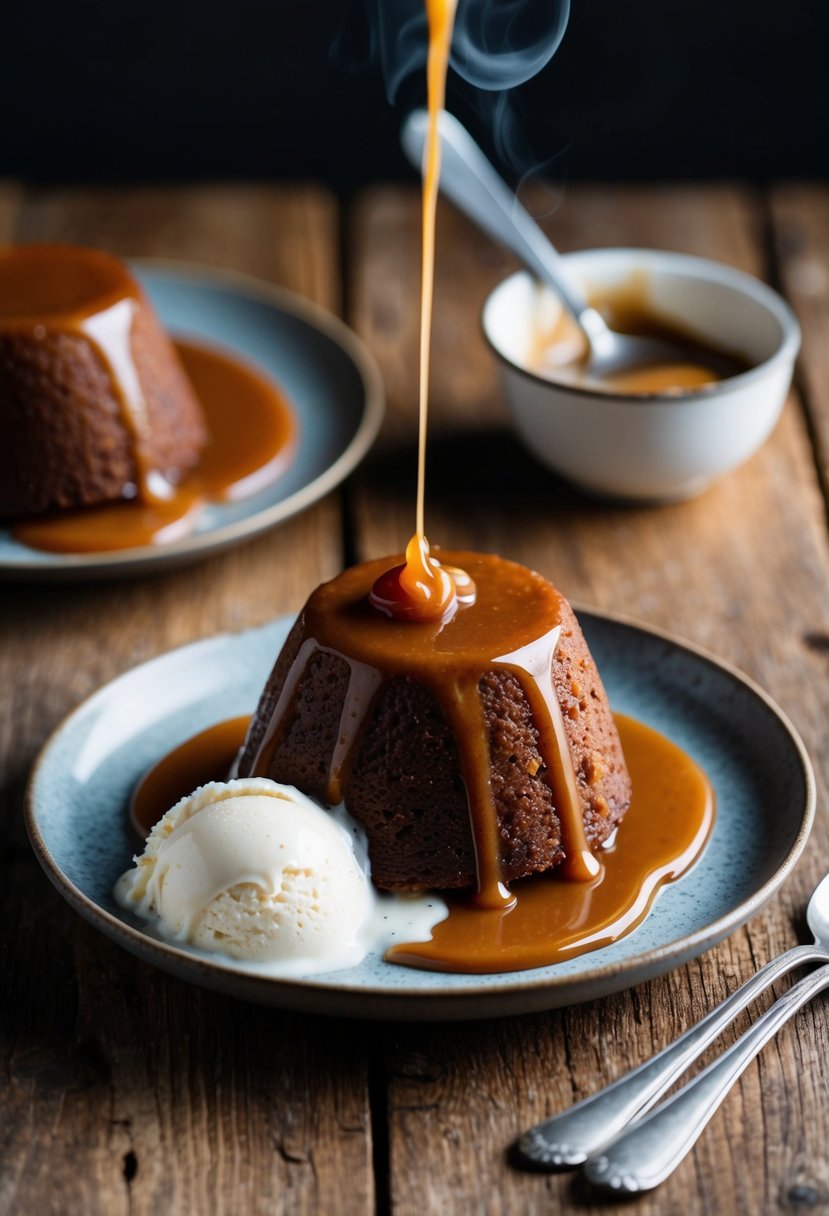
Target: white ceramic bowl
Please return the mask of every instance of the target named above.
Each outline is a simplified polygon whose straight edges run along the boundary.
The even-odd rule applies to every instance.
[[[745,355],[751,363],[750,370],[706,388],[676,394],[636,395],[604,392],[552,382],[526,368],[533,337],[540,330],[548,333],[561,309],[557,296],[542,288],[525,271],[514,274],[493,289],[483,308],[483,333],[498,358],[504,391],[519,434],[537,457],[556,472],[595,494],[642,501],[667,501],[691,497],[754,453],[770,434],[784,404],[800,342],[800,328],[792,311],[776,292],[750,275],[714,261],[674,253],[637,249],[597,249],[566,255],[567,265],[588,293],[625,284],[634,275],[646,275],[649,302],[656,313],[683,323],[713,345]]]

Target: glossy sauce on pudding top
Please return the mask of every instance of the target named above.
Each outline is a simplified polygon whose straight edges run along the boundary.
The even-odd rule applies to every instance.
[[[93,346],[107,371],[126,431],[131,436],[138,477],[135,497],[85,508],[64,510],[18,522],[12,529],[15,538],[34,548],[61,553],[108,551],[172,542],[191,532],[200,509],[209,501],[236,500],[257,492],[281,474],[290,462],[297,443],[297,422],[292,408],[280,390],[254,368],[227,352],[192,342],[174,342],[175,349],[204,414],[208,435],[197,465],[175,486],[147,458],[147,412],[132,354],[131,333],[135,312],[143,298],[140,288],[121,261],[101,251],[66,245],[21,245],[0,250],[0,330],[19,331],[37,336],[47,330],[81,337]]]
[[[101,251],[79,246],[56,244],[25,244],[0,248],[0,322],[4,324],[13,321],[25,327],[46,320],[80,327],[85,320],[125,299],[140,300],[140,289],[121,261]]]
[[[532,337],[527,362],[528,369],[552,381],[612,393],[645,395],[681,393],[705,387],[749,370],[751,363],[741,354],[716,346],[676,320],[656,311],[650,299],[650,288],[647,273],[633,273],[618,287],[590,293],[589,303],[600,312],[611,329],[621,334],[669,341],[678,348],[677,360],[650,364],[596,378],[589,375],[587,366],[588,348],[584,334],[563,308],[552,328],[538,330]]]

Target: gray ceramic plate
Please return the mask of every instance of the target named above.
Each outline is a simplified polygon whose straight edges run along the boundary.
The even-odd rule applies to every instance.
[[[580,618],[615,709],[637,717],[665,733],[700,762],[715,786],[718,808],[716,826],[706,851],[689,876],[663,889],[646,921],[631,935],[610,946],[554,966],[516,973],[482,976],[448,975],[393,966],[372,955],[356,968],[306,980],[275,980],[212,957],[155,941],[112,900],[112,884],[128,866],[135,846],[123,810],[137,778],[171,747],[213,722],[251,710],[291,622],[282,619],[255,631],[201,641],[144,664],[101,689],[66,720],[42,751],[29,784],[27,815],[29,833],[40,862],[61,894],[91,923],[135,955],[183,979],[249,999],[318,1013],[406,1020],[478,1018],[535,1011],[602,996],[651,978],[704,951],[746,921],[779,888],[806,843],[814,812],[814,783],[809,760],[792,726],[769,698],[740,674],[678,641],[621,619],[581,611]]]
[[[7,530],[0,529],[0,576],[44,580],[124,576],[179,565],[247,539],[310,506],[338,485],[363,458],[376,436],[383,415],[384,395],[378,368],[358,338],[339,319],[295,295],[246,276],[169,262],[139,262],[132,268],[144,286],[163,324],[172,334],[205,340],[243,356],[281,386],[294,406],[300,427],[296,456],[282,476],[260,492],[237,502],[208,505],[201,511],[193,534],[173,543],[98,554],[63,555],[34,550],[14,540]]]

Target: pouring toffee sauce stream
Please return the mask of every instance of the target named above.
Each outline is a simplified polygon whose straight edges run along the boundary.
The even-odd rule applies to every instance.
[[[407,545],[405,563],[381,577],[372,589],[371,603],[394,618],[425,622],[445,619],[458,608],[458,595],[453,572],[444,569],[430,554],[430,547],[425,534],[425,475],[435,253],[436,214],[440,175],[440,143],[438,131],[438,116],[444,105],[446,79],[457,0],[427,0],[429,35],[427,74],[429,124],[426,144],[422,196],[422,251],[420,319],[418,461],[416,515],[416,532]],[[474,602],[475,591],[468,578],[458,571],[467,603]]]

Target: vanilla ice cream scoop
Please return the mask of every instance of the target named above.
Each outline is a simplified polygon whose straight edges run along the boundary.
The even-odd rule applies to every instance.
[[[156,921],[160,934],[238,959],[289,964],[288,971],[305,974],[345,967],[359,962],[366,950],[359,933],[372,911],[374,895],[347,829],[297,790],[265,779],[247,779],[204,785],[167,812],[148,837],[144,853],[116,885],[116,898],[123,907]]]

